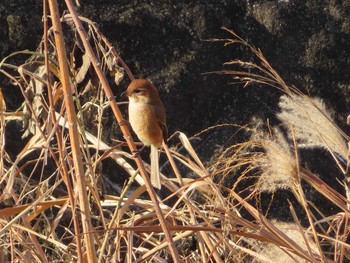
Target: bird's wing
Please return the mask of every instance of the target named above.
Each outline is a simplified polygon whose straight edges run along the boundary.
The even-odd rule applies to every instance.
[[[163,134],[163,138],[165,142],[166,142],[166,141],[168,137],[168,131],[167,127],[165,123],[159,120],[158,119],[158,124],[161,129]]]
[[[166,119],[165,110],[163,104],[160,102],[159,106],[156,106],[161,109],[155,111],[158,122],[158,124],[162,131],[163,135],[164,141],[166,141],[168,134],[168,130],[166,124]]]

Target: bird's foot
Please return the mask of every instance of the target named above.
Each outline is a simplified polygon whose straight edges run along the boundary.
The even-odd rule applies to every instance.
[[[135,158],[139,156],[140,156],[140,151],[139,150],[136,150],[132,151],[132,157]]]
[[[144,151],[145,147],[145,145],[143,145],[140,149],[132,151],[132,154],[134,158],[138,156]]]

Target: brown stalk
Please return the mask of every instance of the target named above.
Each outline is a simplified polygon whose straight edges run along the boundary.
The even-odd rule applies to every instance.
[[[77,125],[77,119],[73,99],[68,67],[67,58],[60,19],[58,8],[56,0],[49,0],[49,6],[53,24],[55,41],[56,43],[59,66],[61,74],[61,81],[63,89],[67,115],[69,126],[69,132],[72,150],[73,160],[76,179],[79,196],[79,200],[81,212],[81,218],[84,234],[87,257],[89,262],[96,262],[96,258],[94,244],[93,236],[91,232],[93,228],[92,229],[89,206],[87,197],[86,188],[85,176],[80,149],[79,138],[79,133]]]
[[[66,4],[72,16],[73,21],[77,29],[83,44],[99,79],[107,97],[110,101],[111,108],[120,126],[122,132],[131,152],[136,152],[137,150],[134,141],[133,141],[128,127],[124,119],[115,100],[114,95],[102,70],[101,71],[100,63],[96,57],[93,51],[91,46],[88,41],[88,38],[86,33],[71,1],[69,0],[65,0]],[[161,210],[159,206],[159,202],[156,196],[155,190],[153,188],[150,182],[150,180],[141,159],[139,155],[135,155],[134,159],[139,169],[140,173],[145,181],[147,190],[154,205],[155,210],[161,226],[164,232],[165,238],[169,245],[169,249],[173,258],[174,262],[181,262],[168,227],[168,223],[166,222]]]
[[[312,251],[309,243],[302,228],[301,224],[298,218],[294,208],[291,202],[288,200],[290,210],[294,221],[297,226],[300,233],[301,234],[307,249],[310,256],[312,256]]]
[[[300,173],[300,177],[310,185],[322,195],[328,199],[334,204],[336,205],[346,213],[350,215],[350,211],[347,206],[350,202],[344,197],[328,185],[324,183],[321,179],[311,172],[302,167],[301,168]]]

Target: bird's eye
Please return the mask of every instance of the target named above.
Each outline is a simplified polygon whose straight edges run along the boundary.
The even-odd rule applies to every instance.
[[[133,91],[138,94],[143,92],[146,90],[141,88],[137,88]]]

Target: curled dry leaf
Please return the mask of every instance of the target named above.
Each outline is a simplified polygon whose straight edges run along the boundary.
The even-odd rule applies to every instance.
[[[86,76],[91,65],[91,61],[87,53],[84,53],[81,58],[81,66],[77,69],[75,77],[75,80],[77,84],[81,83],[86,77]],[[73,62],[76,62],[76,58],[77,59],[75,55],[73,55]]]
[[[124,68],[118,66],[116,59],[112,54],[111,52],[107,52],[104,57],[105,58],[105,62],[109,71],[111,76],[114,76],[114,80],[117,86],[121,82],[124,77],[125,73]]]

